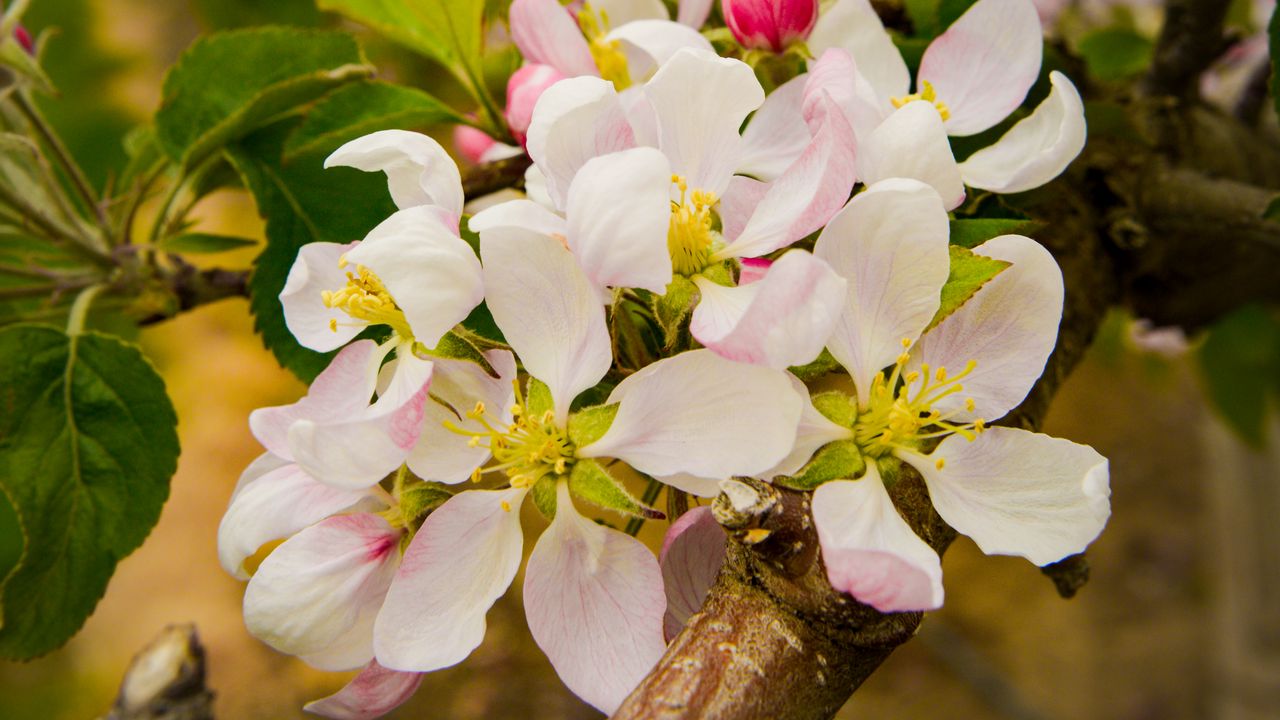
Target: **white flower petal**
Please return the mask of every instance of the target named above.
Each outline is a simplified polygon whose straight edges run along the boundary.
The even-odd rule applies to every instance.
[[[713,0],[679,0],[677,21],[695,29],[700,29],[705,23],[711,11]]]
[[[630,76],[634,82],[647,78],[678,51],[684,48],[692,48],[712,52],[713,48],[710,42],[695,29],[664,19],[641,19],[616,26],[605,38],[606,42],[619,41],[626,57]]]
[[[321,352],[329,352],[346,344],[362,330],[365,321],[356,321],[341,309],[327,307],[323,301],[323,291],[337,291],[347,284],[346,272],[338,266],[340,257],[357,244],[309,243],[300,249],[279,297],[281,302],[286,326],[302,346]],[[336,321],[337,328],[330,326]]]
[[[725,560],[726,536],[724,529],[714,520],[710,506],[700,506],[691,509],[672,524],[665,535],[660,556],[660,564],[668,608],[664,617],[664,636],[668,642],[678,633],[692,615],[699,611],[708,592],[714,583]]]
[[[419,441],[406,460],[411,471],[422,479],[453,484],[468,480],[473,470],[483,464],[490,454],[485,447],[470,447],[468,437],[452,431],[445,426],[446,422],[465,430],[485,432],[480,423],[465,414],[479,402],[484,402],[491,420],[496,417],[505,422],[508,418],[505,414],[512,403],[514,395],[512,383],[516,376],[516,366],[513,354],[504,350],[490,350],[484,356],[499,374],[498,378],[490,377],[478,364],[463,360],[436,359],[431,388],[432,399],[425,404],[425,418]],[[450,404],[457,414],[437,402],[435,398]]]
[[[903,352],[902,340],[914,341],[930,321],[940,305],[940,292],[949,274],[948,218],[938,195],[927,185],[906,178],[879,182],[858,195],[832,219],[817,240],[814,253],[848,281],[846,307],[826,347],[852,375],[861,405],[865,406],[873,377]]]
[[[605,713],[612,713],[657,662],[665,648],[662,633],[663,615],[666,606],[661,571],[651,551],[633,537],[582,518],[573,506],[566,482],[558,485],[557,511],[554,520],[536,544],[528,562],[524,591],[525,610],[531,633],[567,687],[585,701]]]
[[[778,475],[792,475],[805,465],[819,449],[831,442],[853,438],[853,431],[834,423],[819,412],[813,405],[808,388],[795,376],[788,373],[788,377],[797,394],[802,397],[804,404],[796,433],[796,438],[791,453],[771,469],[756,476],[762,479],[769,480]]]
[[[708,350],[696,350],[658,361],[621,381],[608,400],[621,403],[612,425],[601,439],[577,450],[580,457],[616,457],[641,471],[658,477],[682,473],[715,478],[758,473],[778,463],[791,449],[803,402],[792,388],[785,372],[729,361]]]
[[[743,133],[737,172],[767,181],[777,178],[803,153],[810,143],[811,136],[800,109],[808,75],[799,75],[771,92],[751,119]]]
[[[468,227],[472,232],[479,233],[501,228],[519,228],[550,236],[565,236],[568,231],[565,219],[544,205],[529,199],[516,199],[486,208],[469,219]]]
[[[858,178],[869,185],[890,178],[910,178],[929,184],[943,199],[946,209],[952,210],[965,200],[965,191],[960,169],[955,160],[940,116],[931,103],[916,100],[895,111],[876,128],[859,147],[857,162]]]
[[[396,205],[401,209],[427,204],[437,205],[447,210],[455,219],[461,215],[464,199],[459,170],[445,149],[435,140],[420,133],[398,130],[381,130],[348,142],[332,153],[325,161],[325,167],[346,166],[368,172],[381,171],[387,175],[389,190]]]
[[[726,243],[732,243],[741,233],[755,213],[756,209],[770,188],[770,183],[764,182],[736,174],[730,181],[725,192],[716,209],[722,221],[722,235]]]
[[[406,550],[375,625],[374,642],[377,659],[381,665],[396,670],[426,672],[457,664],[481,644],[485,631],[485,613],[510,585],[521,561],[523,540],[520,522],[520,506],[528,489],[514,488],[494,491],[467,490],[458,494],[430,513]]]
[[[549,65],[568,77],[599,74],[581,30],[569,10],[554,0],[512,0],[509,11],[509,21],[512,39],[527,62]]]
[[[707,478],[685,473],[678,473],[673,475],[661,476],[657,478],[664,484],[693,495],[705,498],[713,498],[720,493],[719,478]]]
[[[802,113],[808,124],[816,127],[822,120],[826,110],[821,101],[825,95],[841,109],[853,130],[859,144],[865,143],[872,132],[893,110],[892,104],[886,99],[877,94],[873,86],[859,70],[853,57],[843,48],[832,48],[825,51],[816,62],[811,63],[804,87]]]
[[[574,175],[585,162],[594,157],[635,146],[634,133],[627,121],[626,113],[612,83],[596,77],[576,77],[557,83],[543,92],[536,106],[527,134],[526,147],[530,156],[544,175],[548,194],[557,208],[563,208],[567,192]]]
[[[867,0],[839,0],[821,13],[807,44],[816,58],[831,48],[841,48],[848,51],[856,62],[859,70],[885,102],[890,98],[906,95],[910,84],[910,75],[906,64],[883,25],[878,15]]]
[[[1082,551],[1099,535],[1110,514],[1108,461],[1089,446],[1015,428],[992,427],[970,442],[957,434],[946,438],[930,456],[903,453],[899,455],[919,470],[927,484],[932,503],[944,520],[958,531],[972,538],[986,554],[1022,555],[1041,567]],[[936,466],[939,460],[945,461],[941,470]]]
[[[408,673],[389,670],[371,661],[356,677],[335,694],[306,704],[304,711],[335,720],[373,720],[392,711],[411,698],[421,683],[424,675],[417,673]]]
[[[966,184],[999,193],[1016,193],[1039,187],[1058,176],[1083,149],[1087,133],[1083,103],[1075,87],[1065,75],[1055,71],[1050,73],[1052,88],[1049,95],[1030,116],[1021,120],[994,144],[973,154],[959,166]]]

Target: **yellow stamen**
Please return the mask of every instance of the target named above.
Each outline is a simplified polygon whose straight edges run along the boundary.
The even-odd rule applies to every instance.
[[[679,191],[680,201],[673,202],[668,231],[668,247],[675,273],[686,276],[691,276],[703,271],[711,262],[711,256],[716,248],[718,234],[713,229],[712,207],[719,201],[715,194],[697,189],[690,192],[686,180],[678,175],[672,175],[672,182]]]
[[[945,459],[940,457],[935,461],[935,465],[936,469],[941,470],[945,467]]]
[[[366,267],[357,265],[356,272],[347,272],[347,285],[336,291],[322,291],[321,298],[326,307],[341,309],[352,318],[370,324],[386,324],[405,340],[412,340],[412,334],[404,314],[378,276]],[[336,319],[331,319],[329,326],[335,333],[339,324]],[[339,262],[339,267],[344,267],[348,264],[344,257]]]
[[[933,407],[944,399],[964,390],[960,381],[970,375],[976,367],[976,361],[970,361],[961,373],[951,375],[944,366],[934,368],[922,362],[918,371],[902,372],[910,360],[910,353],[903,352],[890,370],[877,375],[872,383],[868,397],[854,429],[856,440],[865,453],[873,457],[880,457],[897,448],[919,451],[924,441],[956,434],[971,440],[985,428],[984,421],[977,419],[973,423],[959,424],[950,421],[959,411],[941,412]],[[964,402],[965,409],[971,413],[975,404],[971,397]],[[903,339],[904,348],[910,345],[909,339]]]
[[[895,108],[900,108],[914,101],[925,101],[934,105],[943,121],[948,120],[951,115],[948,106],[937,99],[935,89],[929,81],[921,80],[921,92],[890,99]]]
[[[621,41],[606,39],[610,26],[607,12],[603,9],[597,10],[587,3],[578,14],[579,24],[588,41],[589,51],[602,78],[609,81],[620,91],[625,89],[631,85],[626,56],[621,49]]]
[[[477,469],[472,475],[473,481],[478,481],[483,474],[500,471],[505,473],[514,487],[529,487],[545,476],[566,476],[571,469],[575,450],[564,429],[556,425],[554,412],[549,410],[541,414],[532,415],[527,412],[527,403],[517,381],[513,381],[516,402],[512,410],[513,423],[497,425],[488,419],[486,405],[479,401],[466,417],[473,422],[464,428],[447,421],[444,426],[451,431],[468,437],[468,445],[472,447],[485,447],[491,452],[495,463],[487,467]]]

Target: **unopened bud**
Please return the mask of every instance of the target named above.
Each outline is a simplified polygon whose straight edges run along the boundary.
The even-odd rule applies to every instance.
[[[525,137],[531,121],[535,106],[542,93],[549,87],[566,77],[550,65],[534,64],[527,64],[515,72],[509,80],[507,87],[507,98],[505,116],[511,133],[522,146],[525,141]]]
[[[34,55],[35,51],[34,42],[30,33],[23,25],[19,24],[14,28],[14,37],[23,49],[29,54]]]
[[[479,129],[466,125],[458,125],[454,127],[453,136],[454,146],[460,156],[472,164],[479,164],[485,162],[488,151],[496,145],[497,141]]]
[[[807,39],[814,27],[818,14],[818,0],[721,0],[723,14],[729,28],[734,36],[743,47],[780,53],[793,43]]]

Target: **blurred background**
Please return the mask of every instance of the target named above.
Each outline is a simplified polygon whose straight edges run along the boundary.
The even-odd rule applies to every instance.
[[[1264,450],[1243,444],[1210,410],[1186,343],[1177,332],[1144,330],[1117,313],[1059,396],[1044,431],[1092,445],[1111,459],[1113,518],[1090,552],[1093,579],[1074,600],[1060,600],[1049,580],[1024,560],[984,556],[962,537],[945,559],[947,607],[926,619],[919,637],[899,650],[850,701],[839,717],[1023,719],[1280,718],[1280,444],[1280,424],[1271,416]],[[66,647],[30,663],[0,663],[0,720],[78,720],[106,714],[131,657],[168,623],[195,622],[206,647],[218,717],[231,720],[302,718],[301,705],[340,688],[350,676],[314,671],[295,659],[274,652],[248,635],[241,619],[242,584],[221,571],[215,553],[216,527],[239,473],[261,450],[248,432],[247,415],[255,407],[293,402],[305,387],[275,363],[253,333],[246,302],[231,299],[142,332],[141,341],[165,378],[179,415],[183,454],[162,519],[142,548],[123,561],[95,615]],[[120,158],[122,133],[156,109],[164,70],[200,31],[266,22],[331,23],[304,0],[36,0],[28,16],[32,31],[59,26],[46,57],[62,97],[46,107],[98,183]],[[512,591],[493,609],[484,645],[462,666],[429,675],[418,695],[392,718],[599,717],[565,690],[525,629],[518,591]],[[202,231],[261,237],[261,225],[249,196],[227,190],[201,206]],[[369,55],[388,74],[431,87],[433,70],[369,39]],[[218,264],[248,266],[254,250],[218,258]],[[544,522],[532,513],[525,518],[532,538]],[[662,527],[649,527],[642,536],[656,544]]]

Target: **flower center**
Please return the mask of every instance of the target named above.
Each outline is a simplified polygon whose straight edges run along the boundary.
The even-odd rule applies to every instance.
[[[948,106],[937,99],[936,92],[931,83],[927,81],[921,81],[922,91],[897,98],[892,98],[891,102],[895,108],[900,108],[911,102],[920,100],[931,103],[935,106],[943,121],[950,119],[950,112]]]
[[[718,233],[713,228],[713,217],[712,208],[717,201],[715,194],[700,190],[689,191],[686,180],[678,175],[672,175],[672,181],[680,190],[679,202],[673,201],[668,234],[668,247],[675,274],[690,276],[697,274],[709,265],[717,242]]]
[[[619,92],[631,85],[626,55],[621,51],[621,41],[605,39],[609,29],[608,14],[603,8],[598,11],[589,4],[585,4],[578,14],[579,24],[589,44],[589,50],[602,78],[611,82]]]
[[[356,272],[347,272],[347,285],[336,291],[322,291],[322,300],[326,307],[341,309],[352,318],[368,324],[384,324],[390,326],[401,338],[412,341],[413,336],[403,312],[398,306],[380,279],[368,267],[357,265]],[[330,329],[336,332],[339,323],[333,318],[330,322]],[[345,259],[340,259],[339,267],[346,267],[348,263]]]
[[[904,350],[888,375],[879,373],[873,381],[867,409],[859,415],[854,428],[856,441],[866,454],[878,458],[897,448],[918,450],[920,441],[957,434],[971,440],[985,430],[985,421],[979,418],[970,423],[954,423],[950,421],[959,411],[943,413],[932,407],[942,399],[963,392],[961,380],[973,372],[977,361],[970,360],[959,374],[949,375],[945,367],[932,368],[922,363],[920,370],[901,374],[910,357],[906,350],[910,345],[910,339],[903,339]],[[973,413],[974,399],[966,398],[964,410]],[[939,470],[943,461],[938,459]]]
[[[500,471],[506,474],[513,487],[529,487],[548,475],[563,477],[567,475],[574,461],[575,447],[568,437],[567,432],[555,423],[554,411],[548,410],[540,414],[528,413],[526,401],[516,380],[512,382],[515,387],[515,403],[511,410],[512,422],[504,425],[490,421],[484,403],[480,402],[465,415],[484,429],[474,431],[446,422],[445,427],[456,433],[470,437],[468,444],[472,447],[484,447],[490,450],[495,462],[491,466],[475,469],[471,480],[478,482],[483,474]]]

